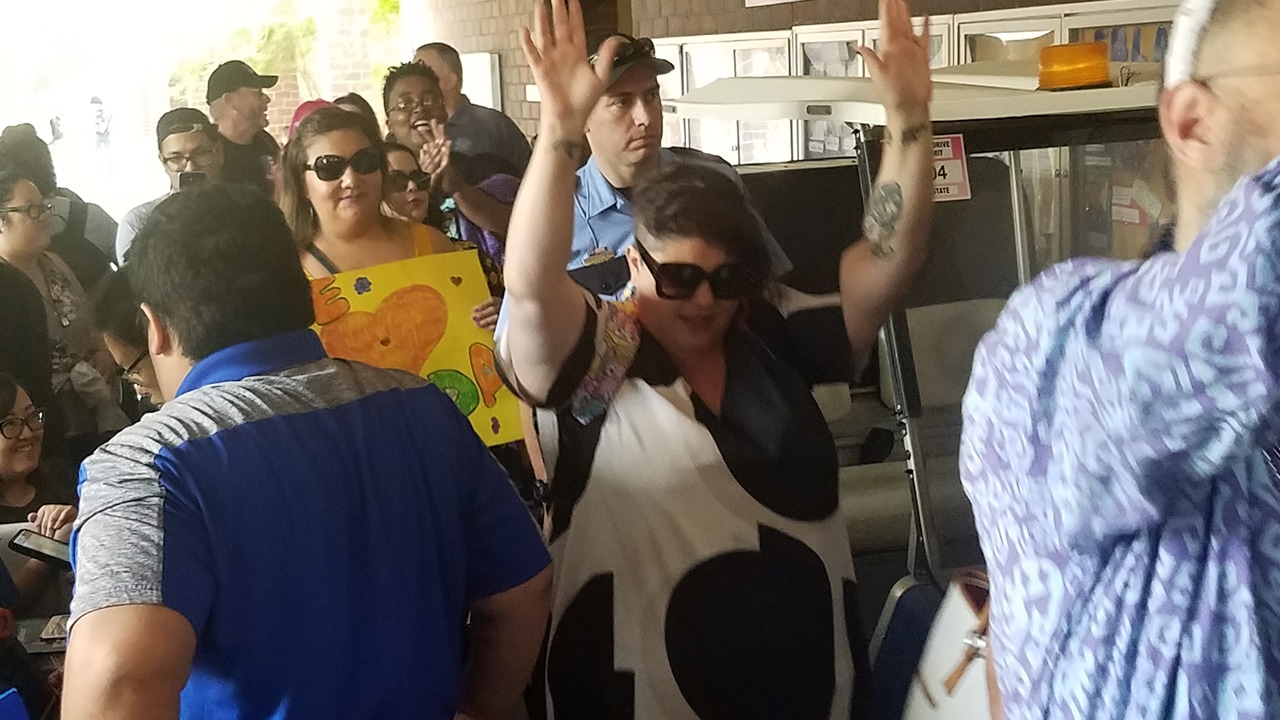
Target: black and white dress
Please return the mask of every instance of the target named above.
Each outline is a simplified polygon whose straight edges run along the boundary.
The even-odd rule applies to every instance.
[[[615,303],[592,298],[583,334],[537,418],[538,434],[553,479],[550,490],[555,588],[545,676],[548,717],[563,720],[638,718],[761,720],[863,717],[870,686],[854,594],[854,572],[846,530],[838,512],[838,467],[833,440],[806,383],[746,329],[734,328],[726,339],[726,383],[719,417],[690,390],[661,346],[639,326],[633,302]],[[499,355],[507,357],[505,341],[499,334]]]

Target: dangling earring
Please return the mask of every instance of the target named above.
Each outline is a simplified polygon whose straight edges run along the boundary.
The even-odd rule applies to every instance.
[[[637,290],[633,280],[628,280],[621,293],[620,297],[620,301],[624,302],[632,299],[635,297]]]

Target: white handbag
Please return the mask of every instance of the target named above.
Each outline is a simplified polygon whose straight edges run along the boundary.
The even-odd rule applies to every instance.
[[[968,720],[999,717],[998,697],[993,715],[993,698],[989,695],[987,649],[989,583],[984,573],[967,571],[952,580],[935,617],[908,694],[903,720]]]

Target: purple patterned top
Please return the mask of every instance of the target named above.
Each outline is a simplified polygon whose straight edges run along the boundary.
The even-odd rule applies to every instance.
[[[505,264],[505,238],[475,224],[462,213],[457,213],[460,239],[474,244],[491,257],[501,269]],[[520,183],[520,179],[504,174],[500,174],[489,177],[476,186],[498,201],[507,205],[513,205]]]
[[[995,328],[979,346],[965,403],[960,473],[976,515],[994,589],[991,622],[997,675],[1007,718],[1280,718],[1280,482],[1267,449],[1276,445],[1280,407],[1280,160],[1231,191],[1201,236],[1185,254],[1164,253],[1142,263],[1079,259],[1056,267],[1013,295]]]

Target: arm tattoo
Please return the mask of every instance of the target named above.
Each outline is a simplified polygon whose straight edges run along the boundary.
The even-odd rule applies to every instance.
[[[904,201],[902,187],[897,181],[874,186],[866,208],[863,225],[865,235],[871,244],[871,251],[876,258],[885,259],[891,256],[894,252],[893,242],[895,238],[897,226],[903,211]]]
[[[581,163],[587,154],[588,150],[585,142],[576,140],[557,140],[553,146],[557,151],[562,153],[575,162]]]
[[[930,123],[919,123],[919,124],[908,126],[902,130],[900,141],[900,145],[904,147],[912,145],[921,140],[930,130]],[[893,145],[895,142],[895,138],[891,130],[886,127],[884,138],[885,145]]]

